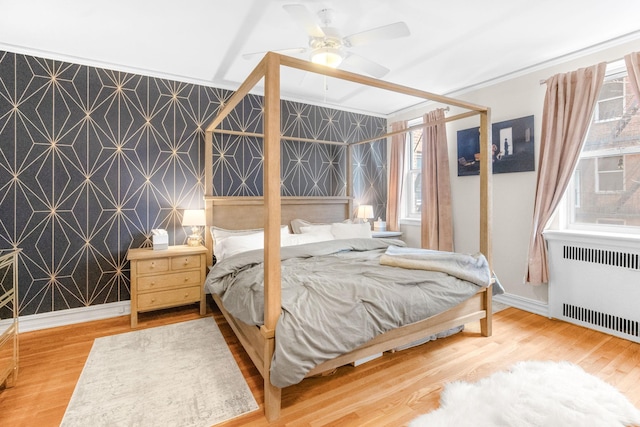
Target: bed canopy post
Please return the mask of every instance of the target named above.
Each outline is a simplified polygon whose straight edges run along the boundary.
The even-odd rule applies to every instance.
[[[353,148],[352,144],[348,144],[346,148],[346,186],[345,191],[348,198],[348,204],[349,220],[353,217],[354,213],[353,198]]]
[[[264,251],[266,272],[265,277],[265,292],[266,300],[264,324],[268,330],[274,330],[280,313],[280,281],[281,277],[280,260],[281,193],[280,188],[280,103],[279,99],[280,77],[280,68],[277,56],[268,56],[265,78],[264,123],[264,201],[265,234]]]
[[[480,223],[480,251],[486,258],[491,269],[492,267],[492,244],[491,240],[492,232],[492,166],[493,161],[492,150],[492,137],[490,131],[491,116],[489,107],[484,111],[480,112]],[[486,317],[480,320],[481,333],[484,337],[492,335],[492,301],[491,294],[492,290],[490,286],[484,294],[483,298],[486,311]]]
[[[264,267],[264,291],[265,295],[264,316],[264,324],[261,329],[264,336],[268,338],[264,351],[264,360],[270,361],[274,351],[274,338],[276,325],[281,312],[281,281],[280,239],[281,216],[280,163],[280,68],[279,56],[267,54],[266,59],[264,105],[264,140],[263,144],[264,160],[263,178],[264,182]],[[273,386],[270,380],[269,369],[265,369],[264,376],[265,406],[265,414],[269,422],[278,419],[281,405],[281,389]]]
[[[480,113],[481,130],[480,135],[480,160],[480,200],[481,204],[480,209],[480,250],[485,256],[490,265],[492,264],[492,250],[491,246],[492,204],[491,184],[492,178],[492,146],[491,135],[489,130],[490,124],[490,110],[485,111]]]
[[[213,195],[213,131],[205,131],[205,150],[204,183],[205,213],[208,217],[206,219],[206,224],[210,226],[213,222],[211,209],[207,209],[206,202],[207,204],[206,198]],[[206,259],[209,264],[213,259],[213,243],[211,234],[208,230],[208,227],[205,227],[204,238],[205,246],[207,249]]]

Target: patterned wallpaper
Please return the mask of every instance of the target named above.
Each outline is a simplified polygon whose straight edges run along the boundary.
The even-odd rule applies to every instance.
[[[281,162],[282,184],[282,196],[344,196],[346,192],[346,172],[345,167],[346,147],[337,145],[282,140]],[[386,132],[386,119],[293,102],[283,102],[281,113],[283,134],[291,137],[341,142],[358,142]],[[262,143],[260,138],[219,134],[214,134],[214,166],[213,175],[215,196],[251,196],[262,195]],[[375,215],[384,217],[386,209],[386,144],[383,140],[355,146],[353,150],[353,171],[355,206],[367,203],[374,205]],[[262,97],[249,95],[222,124],[221,129],[242,129],[248,132],[260,133],[262,129]]]
[[[126,257],[127,248],[149,246],[151,228],[167,228],[171,244],[184,244],[187,230],[180,226],[183,209],[203,207],[204,127],[232,92],[226,90],[0,51],[0,248],[21,247],[19,295],[20,315],[27,315],[129,300],[129,267]],[[282,166],[282,195],[343,195],[345,190],[344,147],[287,141],[283,143]],[[386,119],[283,101],[282,118],[287,135],[351,142],[385,132]],[[214,188],[217,195],[254,195],[262,193],[262,149],[260,140],[217,135],[214,142]],[[353,156],[355,204],[373,203],[377,215],[383,216],[386,205],[386,144],[382,141],[355,147]],[[259,131],[262,125],[262,97],[252,96],[245,99],[225,122],[224,129]]]

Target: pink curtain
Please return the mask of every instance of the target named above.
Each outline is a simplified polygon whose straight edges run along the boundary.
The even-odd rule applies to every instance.
[[[555,75],[546,81],[547,88],[545,96],[543,113],[537,184],[535,198],[532,232],[530,240],[526,281],[533,284],[548,283],[548,273],[546,249],[542,233],[563,195],[571,178],[579,157],[580,152],[590,124],[593,113],[605,75],[606,63],[600,64],[568,73]]]
[[[403,191],[404,173],[404,167],[406,147],[406,133],[404,132],[392,136],[389,164],[389,178],[388,191],[387,210],[386,217],[387,229],[391,231],[399,231],[399,221],[401,213],[401,200]],[[391,128],[391,132],[399,131],[407,128],[407,121],[397,122],[392,123]]]
[[[437,109],[424,115],[425,126],[422,141],[421,220],[421,244],[423,248],[446,251],[453,251],[453,233],[448,148],[446,132],[444,109]]]
[[[636,52],[629,54],[624,57],[630,83],[635,93],[638,100],[640,101],[640,52]]]

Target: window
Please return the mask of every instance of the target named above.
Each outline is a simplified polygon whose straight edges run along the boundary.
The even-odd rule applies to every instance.
[[[598,104],[567,194],[567,208],[564,217],[567,228],[630,233],[640,233],[640,104],[629,84],[623,62],[612,71],[608,70],[599,98]]]
[[[624,190],[624,167],[623,156],[605,156],[596,158],[597,173],[596,178],[596,192],[600,193],[611,192],[620,192]]]
[[[624,97],[626,78],[617,77],[608,79],[604,82],[596,105],[594,122],[598,122],[610,120],[618,120],[623,116],[624,104]]]
[[[403,202],[403,207],[402,218],[420,219],[422,202],[421,193],[421,178],[422,158],[422,139],[423,129],[419,128],[406,133],[406,138],[407,148],[406,152]],[[422,123],[422,119],[418,119],[407,122],[409,127]]]

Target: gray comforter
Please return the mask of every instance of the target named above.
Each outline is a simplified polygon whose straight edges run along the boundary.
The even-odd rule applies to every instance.
[[[427,318],[454,306],[476,293],[479,285],[468,281],[471,274],[481,286],[488,286],[489,271],[486,263],[468,262],[465,266],[465,280],[443,272],[442,264],[447,262],[441,256],[438,262],[439,272],[380,264],[380,260],[389,247],[403,246],[403,241],[387,239],[345,239],[282,248],[282,313],[276,327],[276,347],[271,366],[271,381],[274,386],[283,387],[300,382],[310,370],[322,362],[355,349],[383,332]],[[259,250],[235,255],[216,264],[207,277],[206,284],[211,293],[220,295],[226,309],[238,319],[248,324],[261,325],[264,317],[263,302],[263,252]],[[460,259],[456,258],[452,274],[459,268]],[[403,255],[390,250],[391,257]]]

